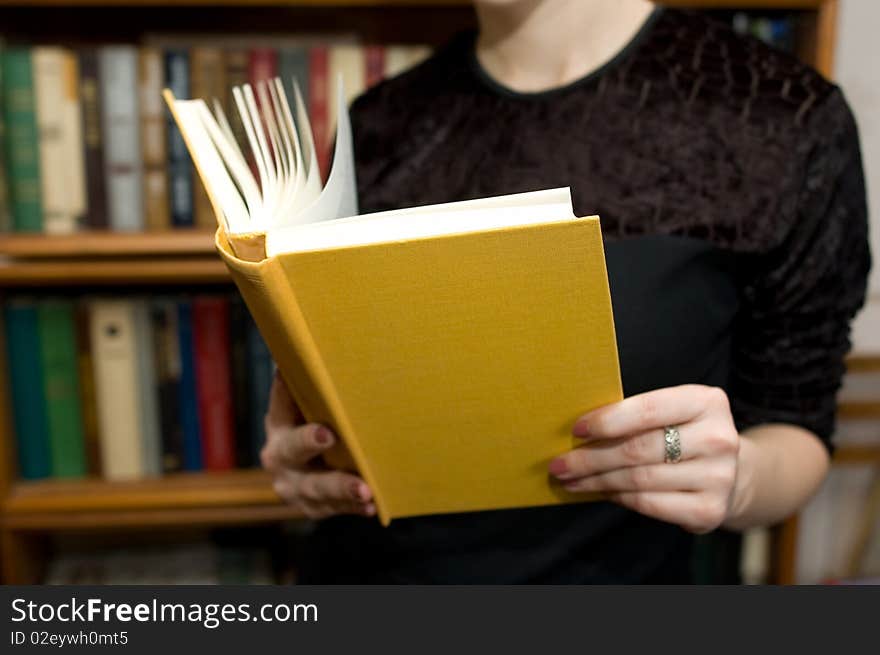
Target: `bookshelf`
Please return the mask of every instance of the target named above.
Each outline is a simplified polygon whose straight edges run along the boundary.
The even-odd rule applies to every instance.
[[[4,343],[0,343],[0,580],[6,583],[39,582],[46,563],[48,538],[60,534],[104,534],[114,531],[146,531],[159,527],[238,525],[280,522],[298,517],[274,495],[268,474],[258,470],[240,470],[221,473],[185,473],[129,482],[110,482],[97,479],[24,481],[16,479]],[[0,0],[0,34],[9,40],[80,43],[133,40],[153,32],[203,33],[284,35],[291,31],[326,34],[356,34],[365,41],[439,44],[456,31],[475,24],[468,0]],[[41,293],[45,290],[124,289],[231,287],[229,277],[214,251],[212,234],[198,230],[129,234],[92,232],[63,236],[0,234],[0,299],[9,292]],[[803,20],[798,39],[800,56],[828,76],[833,70],[837,0],[667,0],[665,5],[718,10],[735,8],[802,11]],[[775,550],[775,580],[793,582],[797,521],[791,520],[778,529]],[[841,449],[835,460],[840,463],[880,462],[880,448]],[[845,415],[880,416],[879,403],[841,408]],[[45,16],[49,8],[55,15],[50,22]],[[4,333],[0,317],[0,341]]]

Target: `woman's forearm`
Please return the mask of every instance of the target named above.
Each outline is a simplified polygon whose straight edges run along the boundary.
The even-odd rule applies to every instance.
[[[773,524],[796,512],[816,491],[827,473],[830,460],[826,449],[816,436],[802,428],[786,424],[759,425],[741,433],[738,472],[730,514],[723,524],[726,528],[740,530],[756,526]]]

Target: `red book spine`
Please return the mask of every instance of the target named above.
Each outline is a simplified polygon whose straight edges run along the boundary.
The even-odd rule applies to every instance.
[[[272,48],[254,48],[249,51],[248,72],[249,82],[253,88],[256,96],[256,87],[258,82],[270,80],[278,75],[278,58],[277,51]]]
[[[366,87],[369,88],[382,80],[384,76],[385,64],[385,51],[383,46],[377,45],[373,45],[365,47],[365,77]]]
[[[223,297],[201,296],[193,300],[193,325],[195,352],[196,393],[201,431],[204,468],[208,470],[226,470],[234,467],[234,425],[231,381],[229,319],[229,301]]]
[[[330,151],[329,135],[328,76],[328,48],[321,46],[311,47],[309,54],[309,80],[308,107],[319,167],[324,180],[329,171]]]
[[[248,82],[252,88],[257,107],[261,109],[260,97],[258,91],[258,83],[270,80],[278,75],[278,55],[274,48],[251,48],[248,53]],[[249,155],[248,161],[252,174],[259,180],[259,172],[253,157]]]

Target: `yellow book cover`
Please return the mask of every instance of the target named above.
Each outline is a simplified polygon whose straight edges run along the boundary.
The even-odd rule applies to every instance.
[[[579,414],[622,398],[612,310],[598,216],[574,218],[567,188],[358,216],[354,196],[354,167],[348,116],[341,102],[333,169],[323,190],[309,185],[315,160],[306,118],[298,96],[292,112],[279,85],[270,94],[276,115],[261,116],[248,87],[235,94],[260,168],[259,179],[251,178],[239,146],[231,142],[222,111],[211,112],[202,101],[168,99],[218,216],[217,246],[270,349],[290,393],[308,420],[327,424],[340,435],[349,452],[336,452],[336,464],[353,466],[372,488],[381,522],[408,516],[556,504],[586,500],[583,494],[566,493],[546,472],[549,460],[577,445],[569,430]],[[284,189],[312,196],[298,205]]]

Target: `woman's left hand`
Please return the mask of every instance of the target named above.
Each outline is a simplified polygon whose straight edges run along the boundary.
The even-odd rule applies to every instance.
[[[737,477],[740,439],[732,417],[726,393],[718,388],[696,385],[686,385],[647,392],[595,410],[578,419],[572,430],[574,435],[584,440],[584,445],[554,459],[549,466],[550,473],[570,492],[603,492],[611,500],[645,515],[676,524],[692,532],[703,533],[715,529],[728,517],[733,503]],[[665,462],[666,448],[664,434],[666,425],[679,429],[681,444],[680,462]]]

